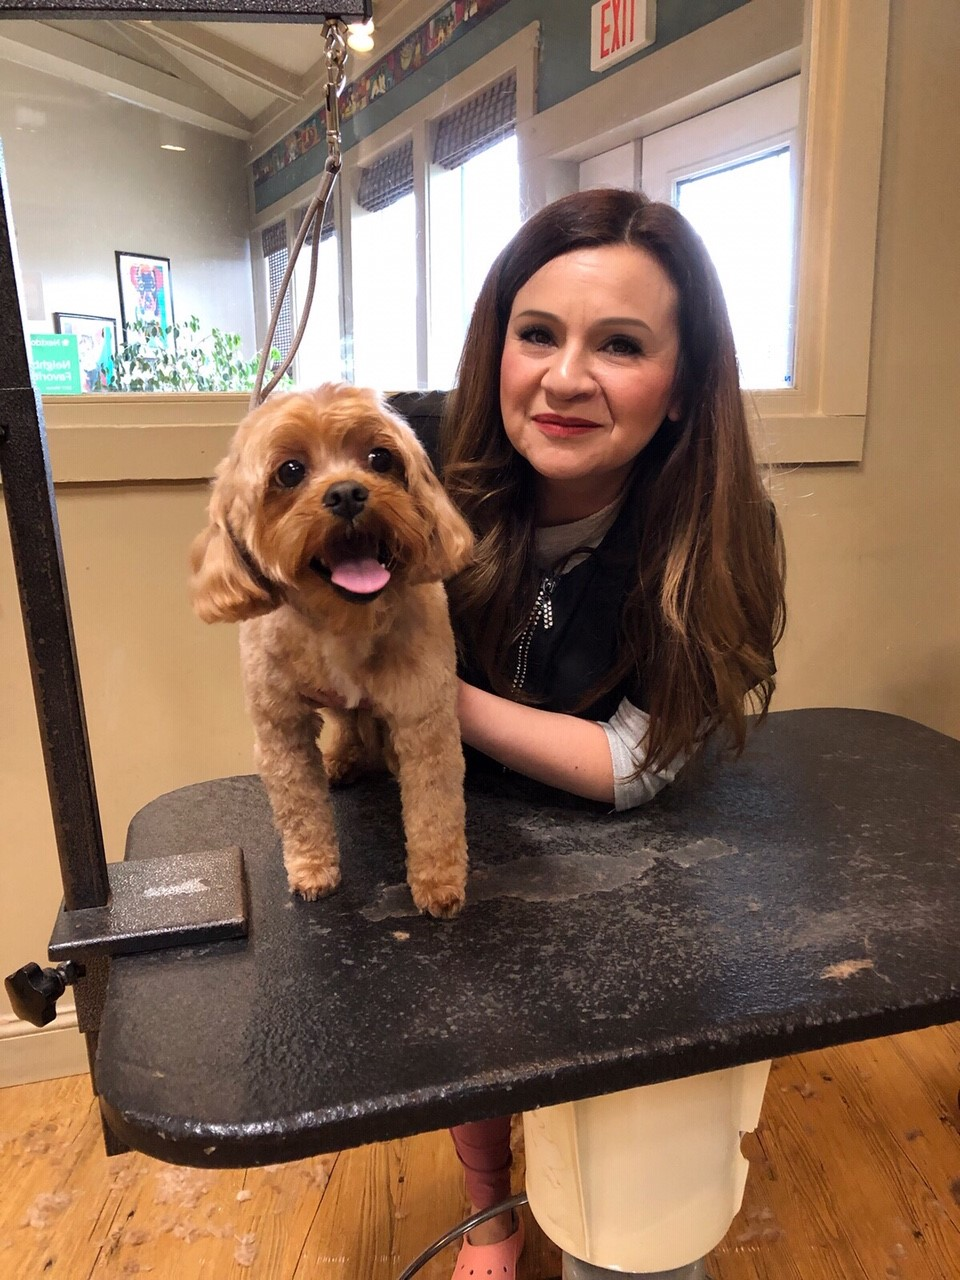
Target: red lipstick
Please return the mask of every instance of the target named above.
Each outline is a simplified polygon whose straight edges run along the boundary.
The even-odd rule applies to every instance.
[[[532,419],[545,434],[558,437],[569,437],[582,435],[597,428],[601,425],[591,420],[548,413],[532,415]]]

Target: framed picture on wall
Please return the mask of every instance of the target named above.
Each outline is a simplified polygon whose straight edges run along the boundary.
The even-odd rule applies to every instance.
[[[123,251],[115,251],[124,339],[127,343],[136,338],[143,340],[143,334],[133,326],[154,325],[160,327],[148,339],[148,346],[175,350],[170,259]]]
[[[55,333],[77,335],[80,366],[81,388],[82,392],[94,392],[108,390],[114,378],[114,367],[117,348],[117,324],[115,318],[74,313],[54,312],[53,317]]]

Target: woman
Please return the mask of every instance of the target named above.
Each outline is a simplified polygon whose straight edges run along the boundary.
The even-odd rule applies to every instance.
[[[624,809],[651,799],[713,732],[722,730],[738,752],[745,746],[747,701],[765,715],[774,687],[773,651],[784,626],[783,555],[777,522],[754,461],[742,403],[732,334],[719,280],[700,240],[677,210],[634,192],[605,189],[567,195],[531,217],[497,258],[478,297],[440,437],[444,482],[478,538],[475,562],[450,585],[451,608],[461,650],[460,716],[463,741],[488,761],[564,790]],[[459,1126],[452,1131],[474,1211],[492,1207],[510,1194],[509,1118]],[[523,1238],[518,1223],[505,1213],[476,1228],[465,1240],[454,1275],[514,1277]]]

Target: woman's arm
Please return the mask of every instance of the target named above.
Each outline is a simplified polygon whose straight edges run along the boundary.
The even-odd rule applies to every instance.
[[[576,795],[610,804],[614,804],[614,777],[611,752],[605,731],[599,723],[514,702],[459,681],[458,713],[464,742],[519,773]]]

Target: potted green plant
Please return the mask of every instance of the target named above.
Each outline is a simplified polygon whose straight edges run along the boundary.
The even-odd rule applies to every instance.
[[[200,319],[194,315],[184,322],[164,327],[155,322],[134,321],[127,326],[126,340],[119,346],[112,373],[106,384],[109,390],[124,392],[231,392],[252,390],[256,380],[260,357],[243,358],[241,335],[214,328],[208,333],[202,333]],[[281,352],[272,348],[268,370],[275,369],[281,360]],[[292,386],[292,380],[288,374],[281,383],[282,388]]]

